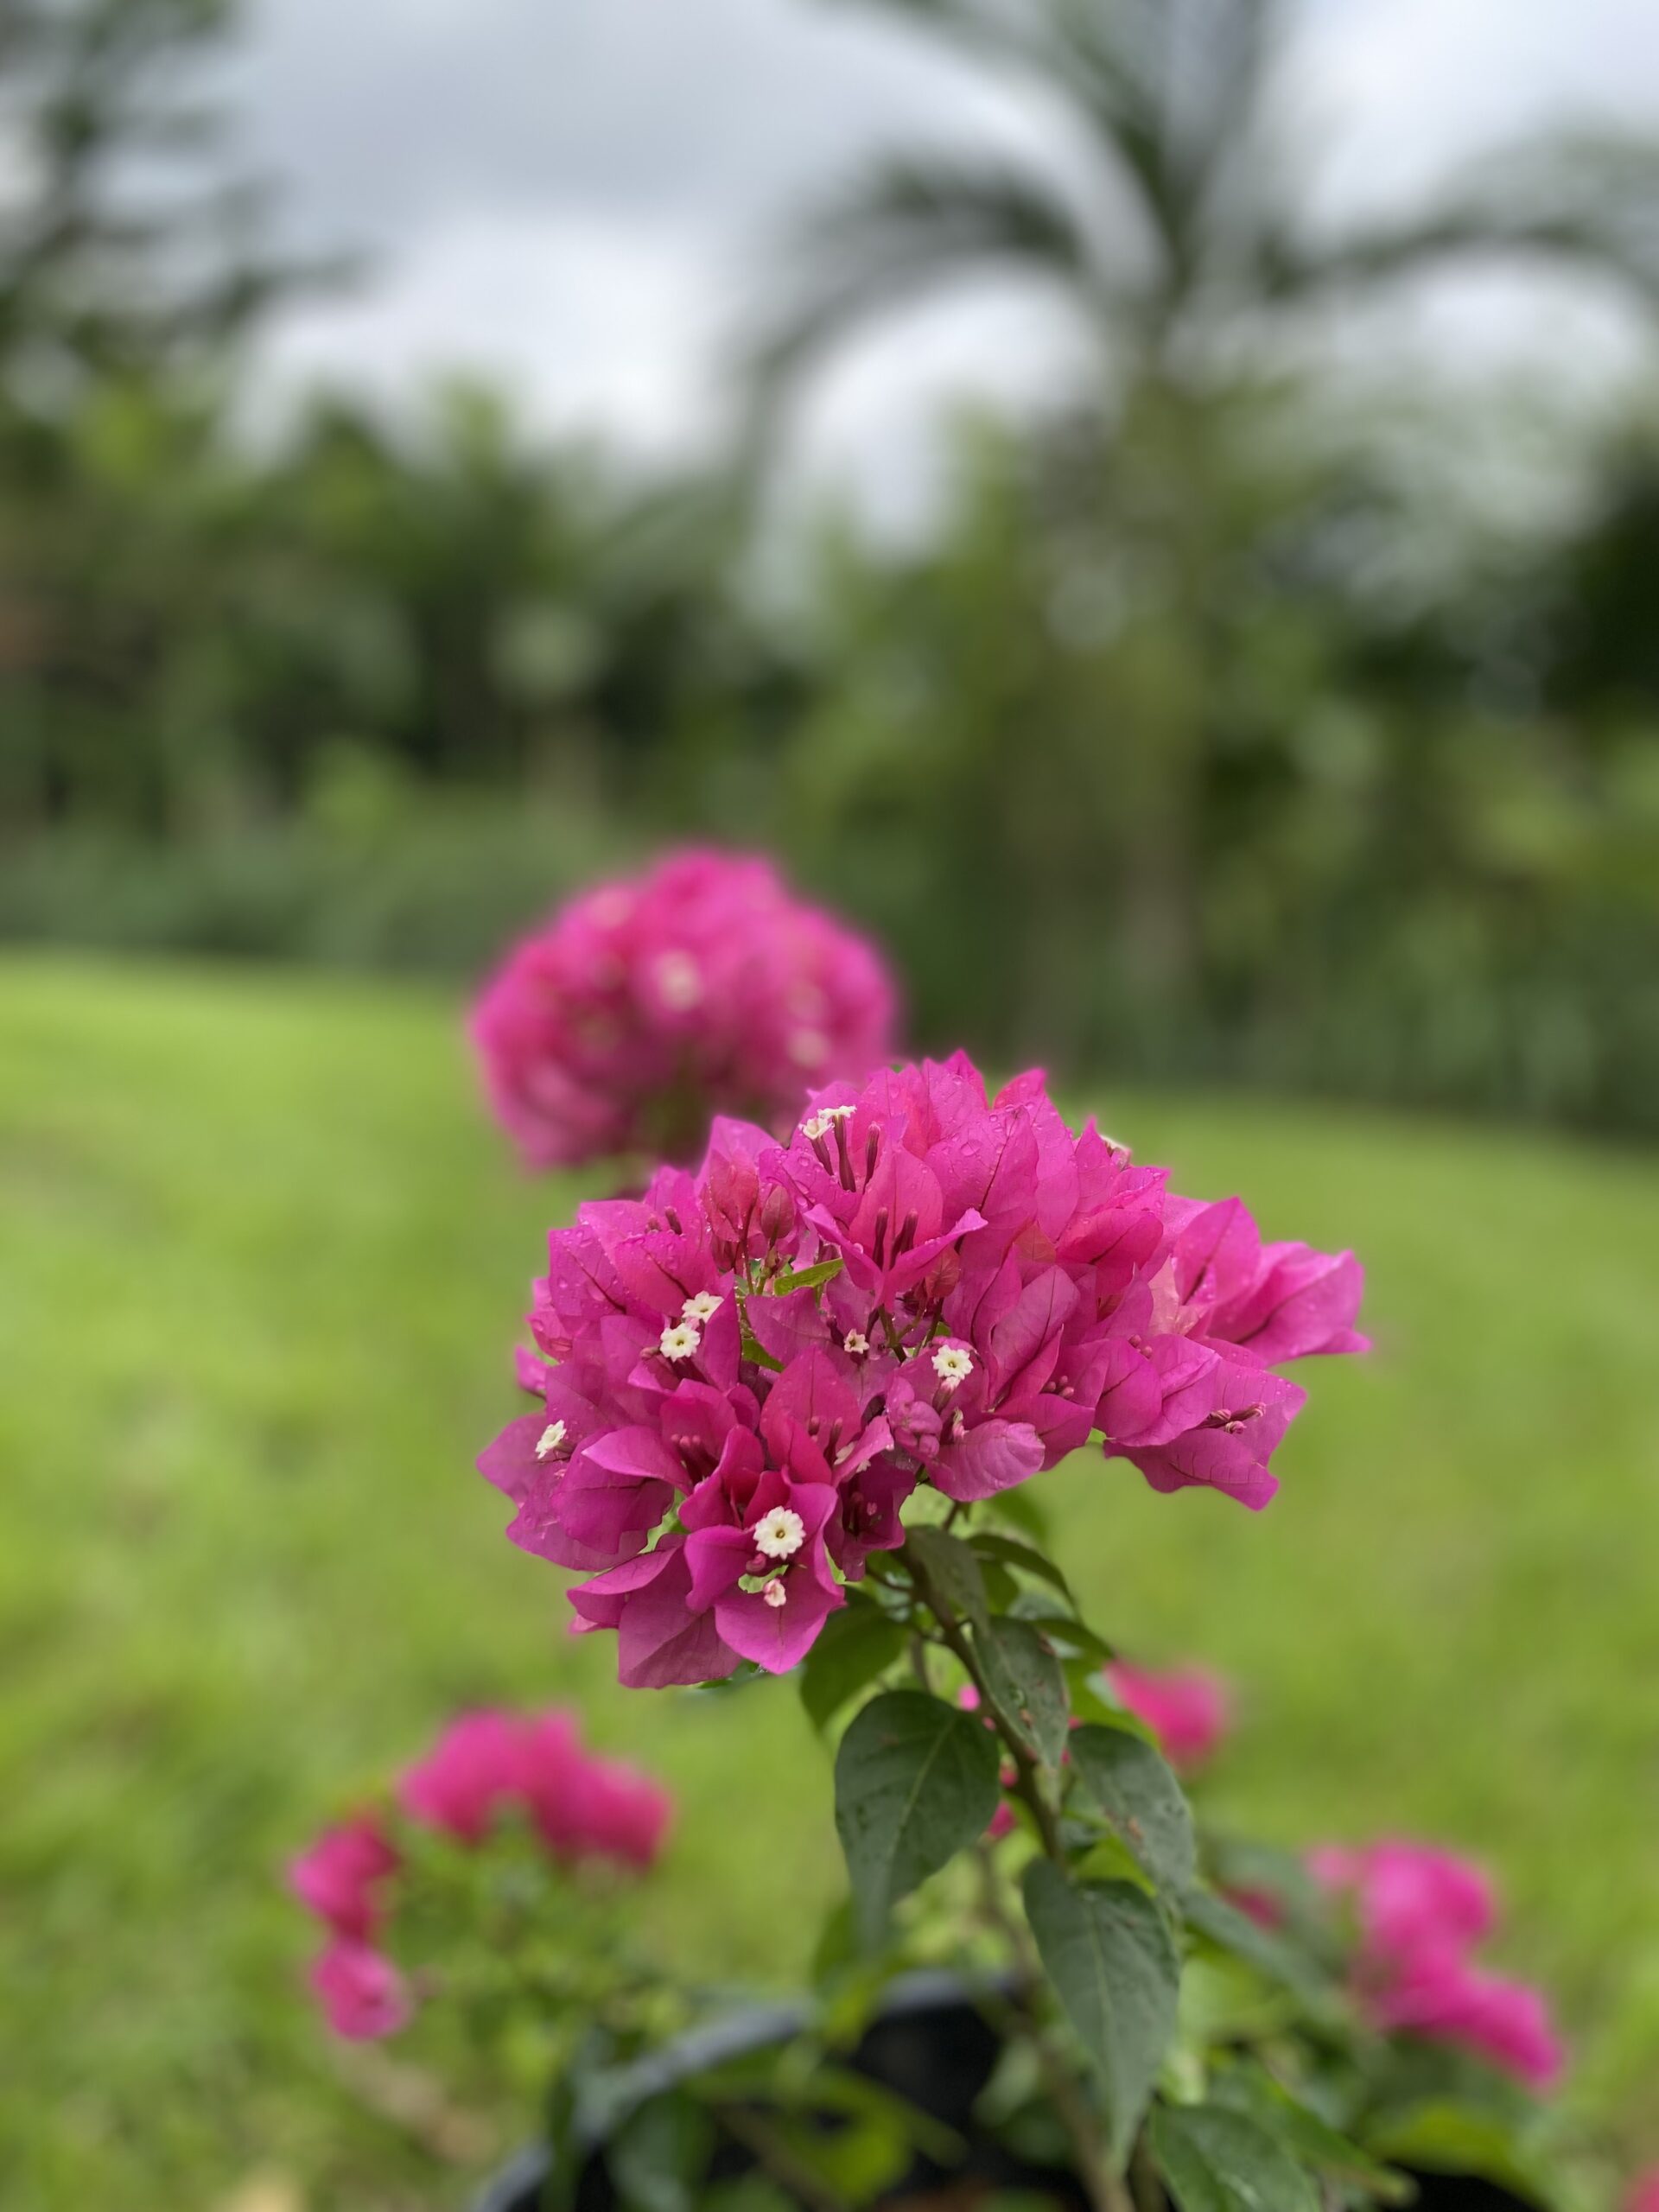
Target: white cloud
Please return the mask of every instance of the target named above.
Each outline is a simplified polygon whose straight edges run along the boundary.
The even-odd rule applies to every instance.
[[[849,0],[264,0],[245,86],[261,149],[291,185],[297,219],[309,236],[366,241],[384,257],[378,283],[359,300],[296,312],[271,349],[278,385],[326,370],[397,396],[460,364],[508,380],[543,422],[606,429],[654,451],[679,449],[720,418],[728,334],[763,275],[785,214],[881,143],[1021,137],[1053,126],[1014,86],[993,86]],[[1311,0],[1294,54],[1293,112],[1329,210],[1411,197],[1460,156],[1567,109],[1647,120],[1659,106],[1659,11],[1651,0]],[[930,465],[925,430],[940,395],[982,393],[1023,404],[1053,390],[1071,359],[1064,323],[1006,289],[942,306],[849,353],[807,412],[817,467],[901,509],[924,495]],[[1533,295],[1452,284],[1355,334],[1357,344],[1409,341],[1440,360],[1534,342]]]

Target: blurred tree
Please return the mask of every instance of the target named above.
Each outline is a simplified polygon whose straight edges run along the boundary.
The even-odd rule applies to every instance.
[[[861,320],[912,304],[925,287],[1001,270],[1035,278],[1059,295],[1092,336],[1102,370],[1096,391],[1052,441],[1058,499],[1071,526],[1092,506],[1144,607],[1150,589],[1160,612],[1123,631],[1117,652],[1118,714],[1096,728],[1116,804],[1135,826],[1117,844],[1109,912],[1086,855],[1058,879],[1055,852],[1027,879],[1010,918],[1033,936],[1029,969],[1040,976],[1044,911],[1067,900],[1077,921],[1111,926],[1142,983],[1147,1012],[1196,985],[1202,922],[1199,840],[1205,748],[1216,689],[1234,680],[1225,653],[1243,543],[1227,442],[1262,365],[1261,340],[1281,340],[1288,319],[1456,257],[1550,259],[1608,276],[1647,298],[1659,289],[1659,156],[1649,143],[1563,136],[1529,141],[1456,181],[1426,210],[1323,237],[1307,212],[1303,181],[1287,161],[1279,52],[1293,16],[1281,0],[863,0],[1039,88],[1065,124],[1041,149],[1017,157],[951,149],[882,159],[802,222],[756,355],[762,392],[772,404]],[[1048,727],[1030,729],[988,807],[997,823],[1016,818],[1020,778],[1042,775],[1039,755],[1061,741]],[[1255,526],[1271,535],[1284,519],[1257,505]]]
[[[298,284],[318,281],[325,268],[276,254],[269,246],[269,188],[237,171],[224,146],[226,118],[209,94],[212,71],[236,17],[235,0],[0,0],[0,385],[11,401],[36,410],[71,399],[87,374],[147,372],[220,346]]]

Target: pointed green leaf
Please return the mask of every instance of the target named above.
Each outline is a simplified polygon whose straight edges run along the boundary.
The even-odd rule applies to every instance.
[[[1153,2115],[1150,2129],[1152,2147],[1179,2212],[1321,2212],[1317,2185],[1285,2146],[1252,2120],[1222,2107],[1208,2104],[1187,2107],[1160,2105]]]
[[[1041,1592],[1023,1591],[1012,1610],[1016,1617],[1027,1620],[1044,1632],[1052,1642],[1088,1662],[1087,1672],[1091,1672],[1116,1657],[1115,1648],[1103,1637],[1079,1619],[1052,1611],[1052,1600]]]
[[[631,2113],[606,2145],[606,2167],[626,2212],[692,2212],[714,2148],[714,2129],[709,2114],[694,2098],[677,2089],[652,2099]]]
[[[1233,1904],[1211,1891],[1193,1887],[1180,1899],[1180,1910],[1188,1929],[1255,1967],[1259,1973],[1309,1999],[1317,1999],[1329,1990],[1329,1977],[1320,1965],[1295,1944],[1274,1929],[1263,1928]]]
[[[1023,1887],[1027,1914],[1043,1964],[1072,2027],[1100,2075],[1111,2152],[1120,2168],[1128,2157],[1175,2024],[1180,1962],[1159,1906],[1147,1893],[1126,1883],[1073,1884],[1048,1859],[1038,1859],[1027,1869]]]
[[[1211,2074],[1209,2101],[1243,2115],[1278,2139],[1305,2164],[1388,2203],[1409,2203],[1415,2192],[1409,2177],[1383,2165],[1288,2093],[1256,2059],[1246,2058]]]
[[[904,1648],[905,1630],[876,1604],[849,1591],[847,1605],[830,1615],[800,1669],[800,1695],[810,1720],[821,1733],[842,1703],[873,1681],[899,1658]]]
[[[1072,1595],[1064,1573],[1041,1552],[1031,1545],[995,1532],[981,1532],[973,1538],[973,1548],[982,1560],[993,1560],[1030,1574],[1049,1585],[1070,1603]]]
[[[1192,1885],[1196,1869],[1196,1851],[1191,1813],[1178,1780],[1158,1751],[1134,1733],[1106,1726],[1086,1726],[1071,1732],[1071,1745],[1075,1767],[1084,1788],[1145,1870],[1160,1886],[1179,1895]]]
[[[989,1616],[983,1575],[978,1559],[968,1543],[936,1525],[923,1523],[907,1530],[906,1548],[941,1601],[950,1611],[976,1624],[982,1624]]]
[[[893,1691],[878,1697],[858,1713],[842,1738],[836,1762],[836,1824],[846,1857],[861,1933],[867,1945],[879,1942],[893,1904],[982,1834],[997,1805],[999,1759],[995,1738],[979,1719],[920,1691]]]
[[[1070,1701],[1062,1663],[1042,1633],[1027,1622],[1000,1615],[976,1631],[975,1643],[992,1699],[1028,1748],[1047,1765],[1057,1767],[1068,1741]]]
[[[776,1277],[770,1287],[770,1294],[781,1295],[803,1288],[816,1288],[835,1279],[842,1271],[844,1262],[841,1256],[837,1255],[798,1270],[787,1272]]]

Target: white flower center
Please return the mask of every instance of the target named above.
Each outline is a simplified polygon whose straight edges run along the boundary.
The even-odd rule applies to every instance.
[[[686,1011],[698,1004],[704,991],[699,966],[692,955],[677,949],[664,952],[656,962],[655,974],[658,988],[664,1003],[673,1011]]]
[[[843,1340],[843,1348],[848,1354],[855,1357],[862,1357],[868,1355],[870,1350],[869,1341],[862,1332],[854,1330],[848,1332]]]
[[[689,1357],[696,1351],[700,1343],[700,1332],[695,1323],[686,1320],[664,1328],[659,1339],[659,1348],[663,1355],[671,1361],[679,1361]]]
[[[946,1390],[955,1390],[973,1370],[972,1355],[965,1349],[947,1344],[940,1347],[933,1355],[932,1366]]]
[[[772,1610],[781,1609],[787,1602],[786,1588],[783,1580],[778,1579],[768,1583],[762,1592],[763,1601]]]
[[[855,1109],[850,1103],[820,1109],[801,1125],[803,1133],[814,1141],[827,1135],[836,1122],[849,1118]]]
[[[563,1444],[566,1434],[566,1425],[563,1418],[555,1421],[544,1428],[535,1446],[535,1455],[538,1460],[544,1460]]]
[[[803,1028],[791,1033],[787,1044],[788,1057],[798,1065],[805,1069],[822,1067],[830,1056],[830,1041],[820,1030]]]
[[[785,1560],[794,1555],[802,1547],[805,1534],[804,1520],[799,1514],[788,1508],[779,1507],[771,1510],[751,1530],[756,1550],[771,1559]]]
[[[721,1297],[704,1290],[687,1299],[683,1305],[682,1318],[686,1322],[698,1325],[705,1323],[718,1312],[724,1301]]]

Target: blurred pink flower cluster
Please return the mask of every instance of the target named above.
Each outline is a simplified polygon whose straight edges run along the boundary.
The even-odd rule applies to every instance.
[[[672,1819],[672,1800],[660,1785],[636,1770],[584,1751],[574,1716],[561,1710],[528,1716],[489,1709],[460,1716],[426,1755],[404,1770],[397,1785],[397,1801],[406,1818],[473,1849],[482,1844],[504,1811],[518,1811],[556,1865],[568,1868],[596,1859],[639,1872],[653,1864]],[[405,1859],[385,1819],[363,1811],[329,1828],[289,1869],[291,1891],[328,1929],[328,1942],[312,1970],[312,1987],[333,2030],[357,2040],[391,2035],[406,2024],[415,2007],[408,1979],[378,1946]]]
[[[826,913],[793,899],[768,860],[692,849],[669,855],[639,880],[611,883],[580,897],[514,948],[479,997],[471,1026],[493,1109],[530,1166],[542,1167],[632,1152],[676,1159],[695,1156],[716,1112],[741,1113],[767,1122],[796,1111],[809,1084],[863,1076],[892,1054],[896,995],[875,948]]]
[[[1659,2167],[1637,2178],[1627,2202],[1627,2212],[1659,2212]]]
[[[743,1658],[781,1672],[802,1658],[871,1553],[901,1544],[900,1508],[922,1482],[959,1503],[984,1500],[1051,1466],[1098,1433],[1106,1454],[1128,1457],[1158,1491],[1209,1485],[1259,1509],[1274,1494],[1269,1458],[1306,1394],[1274,1369],[1307,1354],[1354,1351],[1362,1273],[1352,1256],[1262,1242],[1243,1205],[1187,1200],[1093,1127],[1071,1132],[1033,1071],[988,1101],[982,1076],[961,1054],[819,1090],[785,1144],[746,1122],[717,1121],[701,1169],[659,1171],[642,1198],[582,1205],[573,1227],[554,1230],[529,1326],[550,1365],[526,1357],[521,1377],[539,1402],[481,1455],[480,1468],[517,1508],[508,1535],[524,1549],[594,1576],[571,1593],[582,1627],[617,1630],[623,1682],[655,1687],[723,1677]]]
[[[1105,1669],[1106,1681],[1124,1707],[1152,1730],[1166,1758],[1178,1770],[1189,1773],[1211,1758],[1231,1726],[1232,1700],[1227,1685],[1218,1675],[1199,1667],[1185,1667],[1155,1672],[1116,1661]]]
[[[1475,1962],[1471,1953],[1497,1923],[1497,1905],[1492,1885],[1480,1869],[1452,1853],[1408,1840],[1389,1839],[1361,1848],[1325,1847],[1310,1854],[1309,1869],[1323,1885],[1351,1898],[1358,1929],[1354,1986],[1366,2015],[1383,2032],[1403,2032],[1470,2049],[1541,2092],[1554,2085],[1564,2064],[1563,2053],[1545,1999],[1534,1987],[1494,1974]]]

